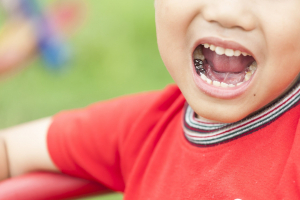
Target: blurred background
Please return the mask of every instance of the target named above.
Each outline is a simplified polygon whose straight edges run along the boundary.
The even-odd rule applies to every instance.
[[[68,48],[68,58],[59,69],[53,69],[41,54],[37,53],[39,48],[33,49],[29,56],[18,64],[17,70],[10,70],[0,77],[0,129],[29,121],[53,115],[62,110],[83,107],[95,102],[123,95],[164,88],[168,84],[173,82],[163,64],[158,51],[156,40],[154,14],[154,0],[148,0],[139,1],[135,0],[84,0],[80,7],[80,13],[75,25],[76,28],[72,27],[72,31],[66,30],[67,34],[62,34],[63,42]],[[0,15],[0,40],[6,41],[4,26],[10,23],[7,13],[1,10]],[[52,8],[54,4],[63,2],[63,0],[38,0],[40,6],[46,10]],[[115,194],[93,198],[101,200],[116,199],[122,199],[122,195]]]

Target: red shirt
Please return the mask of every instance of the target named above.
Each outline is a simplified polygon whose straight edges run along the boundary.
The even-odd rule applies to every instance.
[[[130,200],[137,199],[181,200],[186,199],[267,199],[300,199],[299,155],[300,157],[300,134],[298,125],[300,110],[298,103],[300,98],[300,88],[298,84],[289,93],[267,108],[241,121],[231,124],[213,124],[201,122],[196,119],[192,110],[185,102],[184,98],[176,86],[170,86],[162,91],[124,97],[96,104],[84,109],[63,112],[55,116],[48,133],[48,146],[51,157],[57,166],[65,173],[84,178],[98,181],[112,190],[124,192],[124,199]]]

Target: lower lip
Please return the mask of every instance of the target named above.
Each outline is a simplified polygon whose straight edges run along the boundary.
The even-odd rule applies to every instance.
[[[234,87],[230,87],[226,88],[213,86],[212,84],[209,84],[200,77],[196,72],[195,68],[193,66],[193,77],[194,81],[199,89],[205,93],[213,97],[224,99],[232,99],[237,97],[243,94],[247,89],[253,77],[253,76],[247,81],[242,83],[241,85]]]

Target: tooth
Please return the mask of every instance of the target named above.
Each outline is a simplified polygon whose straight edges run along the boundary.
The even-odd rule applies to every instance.
[[[257,65],[255,61],[250,65],[249,70],[250,70],[253,75],[255,71],[256,71],[257,67]]]
[[[227,85],[230,87],[235,87],[235,85],[231,84]]]
[[[248,54],[244,52],[241,52],[243,56],[247,56]]]
[[[207,77],[203,74],[201,72],[201,77],[205,82],[207,79]]]
[[[223,55],[225,53],[225,49],[221,47],[216,47],[215,52],[219,55]]]
[[[251,72],[247,72],[245,76],[245,81],[247,81],[251,78],[252,74]]]
[[[229,85],[223,82],[221,82],[221,87],[227,88]]]
[[[212,84],[212,79],[211,81],[208,77],[206,80],[206,81],[208,84]]]
[[[205,48],[209,48],[211,46],[209,44],[205,43],[204,46]]]
[[[199,59],[203,61],[204,59],[205,61],[205,58],[203,54],[194,54],[194,59]]]
[[[205,60],[203,58],[205,57],[203,56],[201,48],[197,48],[194,53],[194,59],[198,59]]]
[[[199,47],[197,47],[196,50],[196,52],[202,53],[202,49]]]
[[[251,71],[255,71],[257,67],[253,65],[252,64],[249,68]]]
[[[219,87],[220,86],[220,82],[218,81],[213,81],[213,85]]]
[[[244,82],[239,82],[239,84],[238,82],[236,86],[238,86],[242,84]]]
[[[225,55],[228,56],[233,56],[234,55],[234,51],[231,49],[226,49],[225,51]]]
[[[214,51],[216,48],[214,45],[210,45],[210,50]]]
[[[194,59],[200,59],[201,55],[202,54],[194,54]]]
[[[249,69],[252,71],[255,71],[257,67],[257,63],[255,61],[250,65]]]
[[[235,50],[234,52],[234,56],[240,56],[241,54],[242,53],[238,50]]]

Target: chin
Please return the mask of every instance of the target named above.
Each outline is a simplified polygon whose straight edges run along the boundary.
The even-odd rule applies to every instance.
[[[240,109],[225,109],[227,108],[219,109],[212,109],[206,110],[194,108],[190,105],[193,109],[196,114],[210,121],[217,123],[233,123],[241,120],[253,113],[248,111],[243,112],[242,113]]]

